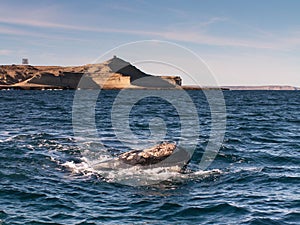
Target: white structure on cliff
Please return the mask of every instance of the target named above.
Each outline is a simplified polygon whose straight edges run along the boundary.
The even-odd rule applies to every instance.
[[[29,63],[29,62],[28,58],[23,58],[22,61],[22,65],[28,65]]]

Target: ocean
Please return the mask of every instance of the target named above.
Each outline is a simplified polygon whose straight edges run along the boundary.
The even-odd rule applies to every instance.
[[[0,125],[0,224],[238,224],[300,224],[300,91],[223,91],[226,107],[226,125],[223,141],[212,163],[204,171],[199,167],[199,163],[208,145],[212,122],[209,105],[203,93],[198,90],[186,91],[194,102],[198,116],[197,122],[182,118],[176,107],[166,100],[150,95],[131,105],[127,117],[122,115],[114,105],[118,90],[101,91],[94,108],[96,137],[91,128],[79,122],[87,120],[85,113],[74,116],[74,101],[75,91],[26,91],[10,90],[0,92],[1,116]],[[194,153],[190,163],[183,171],[172,171],[156,168],[141,174],[134,170],[106,171],[96,170],[90,165],[118,155],[133,148],[142,148],[149,144],[155,144],[156,133],[163,131],[164,140],[179,143],[183,138],[187,144],[191,137],[197,141]],[[141,96],[141,91],[131,91],[126,97],[130,100],[135,96]],[[198,124],[201,130],[195,135],[194,124]],[[82,102],[81,109],[89,108],[89,104]],[[124,121],[129,118],[130,134]],[[125,107],[133,102],[120,101]],[[154,126],[162,123],[165,129]],[[112,111],[115,115],[115,121],[111,119]],[[179,105],[185,103],[178,98]],[[78,133],[73,127],[77,123]]]

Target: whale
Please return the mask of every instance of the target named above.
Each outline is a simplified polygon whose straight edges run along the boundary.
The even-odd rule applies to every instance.
[[[97,170],[127,169],[134,167],[138,167],[144,169],[148,169],[162,167],[175,167],[179,169],[177,170],[182,170],[186,167],[189,162],[191,158],[191,153],[184,149],[178,146],[174,143],[166,142],[162,142],[150,148],[145,149],[141,150],[132,150],[125,152],[114,158],[94,164],[93,168]]]

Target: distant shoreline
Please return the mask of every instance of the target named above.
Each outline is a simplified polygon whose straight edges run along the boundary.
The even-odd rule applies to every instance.
[[[200,87],[194,86],[185,85],[175,88],[157,88],[153,87],[123,88],[117,88],[119,87],[111,88],[100,88],[98,89],[105,90],[121,90],[125,89],[132,90],[186,90],[212,90],[233,91],[295,91],[300,90],[300,88],[291,86],[281,86],[277,85],[261,86],[232,86],[210,87]],[[15,85],[0,85],[0,90],[77,90],[79,89],[61,87],[57,87],[45,85],[22,86]]]
[[[229,86],[211,87],[201,87],[195,86],[183,85],[182,88],[186,90],[209,90],[213,89],[230,90],[241,90],[239,91],[248,90],[262,90],[267,91],[265,90],[275,91],[279,91],[290,90],[288,91],[300,90],[300,88],[292,86],[286,85],[270,85],[252,86]]]

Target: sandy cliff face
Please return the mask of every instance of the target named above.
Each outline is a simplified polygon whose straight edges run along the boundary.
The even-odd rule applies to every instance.
[[[12,84],[20,82],[25,80],[34,76],[38,73],[38,69],[32,66],[18,65],[1,65],[0,68],[0,84]]]
[[[26,81],[26,80],[30,81],[30,79],[36,78],[36,81],[40,79],[44,80],[44,76],[46,82],[46,77],[50,78],[51,74],[53,78],[58,77],[64,74],[65,73],[84,73],[85,67],[86,66],[72,67],[49,66],[42,66],[20,65],[1,65],[0,68],[0,84],[8,85],[10,84],[14,84]]]
[[[69,67],[51,66],[10,65],[5,65],[0,67],[0,84],[5,87],[5,85],[14,88],[26,89],[55,88],[76,89],[80,81],[85,81],[80,83],[82,88],[98,88],[100,87],[108,89],[121,88],[141,88],[145,87],[166,88],[173,88],[181,84],[181,78],[177,76],[167,77],[159,77],[144,73],[129,63],[119,58],[115,57],[101,64],[90,64],[82,66]]]

